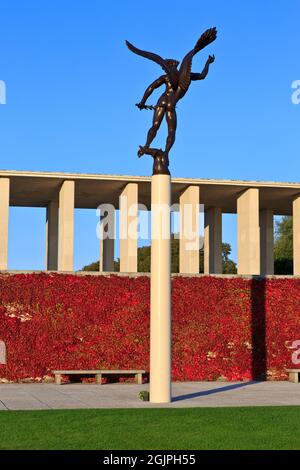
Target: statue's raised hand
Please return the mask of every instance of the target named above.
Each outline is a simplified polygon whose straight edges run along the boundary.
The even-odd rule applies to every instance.
[[[208,62],[210,64],[214,63],[215,59],[215,55],[209,55]]]

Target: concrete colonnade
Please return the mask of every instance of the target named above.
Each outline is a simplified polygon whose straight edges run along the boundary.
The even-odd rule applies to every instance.
[[[138,184],[129,182],[123,190],[120,196],[119,204],[120,216],[120,272],[137,272],[138,268],[137,250],[138,246],[138,238],[137,234],[138,228]]]
[[[238,274],[245,275],[249,274],[258,275],[260,274],[260,237],[259,214],[259,190],[256,188],[249,188],[240,194],[237,199],[237,210],[238,260]]]
[[[199,230],[199,215],[200,193],[200,188],[197,186],[190,186],[184,190],[180,196],[179,202],[180,210],[180,234],[179,261],[179,271],[183,273],[199,273],[199,251],[200,247]]]
[[[101,272],[114,272],[114,263],[115,243],[114,239],[115,229],[115,210],[111,210],[110,214],[104,210],[100,210],[100,247],[99,270]]]
[[[53,200],[48,203],[46,210],[46,266],[47,270],[51,270],[55,271],[58,270],[58,237],[59,215],[59,205],[58,200]]]
[[[75,181],[67,180],[62,183],[56,199],[49,202],[46,209],[46,262],[47,270],[69,271],[73,271],[74,267],[74,219],[75,197]]]
[[[0,270],[8,270],[8,235],[9,213],[10,191],[10,182],[9,178],[0,178]]]
[[[222,209],[217,207],[212,207],[205,210],[204,229],[204,274],[222,274]]]
[[[293,201],[293,236],[293,250],[294,270],[294,275],[300,275],[300,195],[296,197],[295,197]]]
[[[247,187],[241,192],[236,191],[235,199],[237,218],[238,274],[245,275],[272,275],[274,271],[274,257],[273,253],[274,239],[274,214],[278,213],[277,207],[267,208],[260,200],[260,187]],[[65,179],[46,206],[46,270],[74,271],[74,234],[75,180]],[[197,274],[199,270],[199,215],[203,186],[191,183],[182,187],[175,200],[179,201],[180,223],[180,273]],[[128,182],[119,190],[120,250],[120,272],[137,273],[138,263],[137,251],[138,247],[138,218],[139,182]],[[204,208],[204,274],[222,274],[222,225],[223,201],[216,198],[210,202],[216,202],[215,206],[211,204]],[[8,270],[9,211],[12,182],[9,177],[0,177],[0,270]],[[107,224],[105,213],[101,213],[99,271],[114,271],[115,242],[114,237],[115,211],[110,219],[110,234],[106,238]],[[289,202],[293,217],[294,245],[294,275],[300,275],[300,197],[295,190]],[[16,205],[13,199],[12,205]]]
[[[274,275],[274,211],[270,209],[264,209],[260,211],[259,215],[260,227],[260,275]]]

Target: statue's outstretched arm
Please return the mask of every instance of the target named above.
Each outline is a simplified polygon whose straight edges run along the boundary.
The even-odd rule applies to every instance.
[[[191,73],[191,80],[195,81],[198,80],[202,80],[206,78],[208,74],[210,65],[211,64],[215,61],[215,56],[209,56],[209,57],[202,72],[200,73]]]
[[[153,82],[146,90],[141,101],[135,106],[137,106],[141,109],[143,109],[145,105],[147,100],[153,92],[154,90],[158,88],[165,83],[165,75],[163,75]]]

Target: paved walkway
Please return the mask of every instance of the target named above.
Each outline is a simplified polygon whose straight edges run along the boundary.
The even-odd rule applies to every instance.
[[[183,407],[258,406],[283,405],[300,405],[300,385],[287,382],[264,382],[232,383],[208,382],[173,383],[173,400],[171,404],[165,405],[154,405],[147,402],[143,402],[138,399],[139,391],[148,389],[148,385],[120,384],[105,384],[100,386],[93,384],[70,384],[58,386],[51,384],[0,384],[0,410],[31,410],[97,408],[146,408],[166,406],[172,408]]]

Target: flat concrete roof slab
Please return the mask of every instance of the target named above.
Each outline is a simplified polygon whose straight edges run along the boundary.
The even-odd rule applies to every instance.
[[[88,174],[48,172],[34,172],[1,170],[0,177],[9,177],[11,182],[10,201],[11,206],[36,207],[46,207],[49,201],[57,199],[59,190],[64,180],[75,180],[75,207],[95,209],[99,204],[110,203],[119,208],[119,196],[123,188],[129,183],[137,183],[139,187],[139,203],[144,204],[149,210],[151,197],[151,177],[139,176]],[[248,188],[260,188],[260,209],[273,209],[275,214],[282,215],[292,215],[292,199],[300,193],[300,183],[269,182],[257,181],[229,180],[221,180],[194,178],[172,178],[172,203],[178,203],[180,195],[188,186],[193,185],[199,186],[201,202],[207,207],[221,207],[224,213],[236,213],[236,199],[239,193]]]

